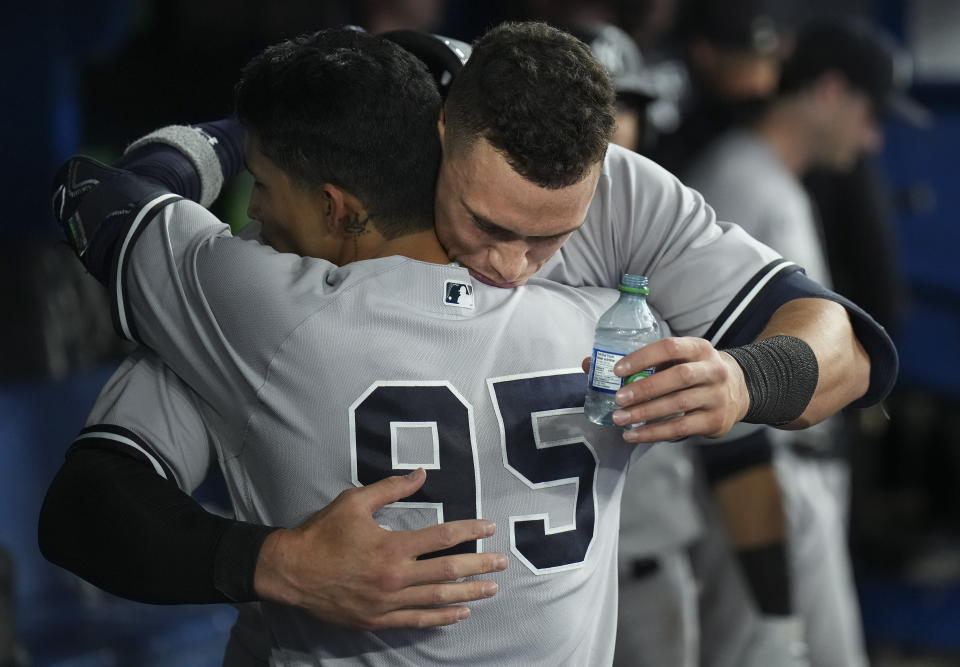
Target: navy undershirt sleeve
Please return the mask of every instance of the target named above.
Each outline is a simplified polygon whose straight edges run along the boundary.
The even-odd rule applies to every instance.
[[[275,529],[213,515],[173,483],[160,477],[147,462],[117,450],[111,440],[89,439],[72,448],[47,493],[40,516],[38,537],[41,551],[47,559],[107,591],[128,599],[160,604],[241,602],[257,600],[253,586],[257,558],[264,540]]]

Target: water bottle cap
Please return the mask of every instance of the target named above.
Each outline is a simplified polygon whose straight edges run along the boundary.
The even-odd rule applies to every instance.
[[[618,289],[623,292],[635,294],[645,295],[649,294],[648,281],[647,277],[639,274],[624,274]]]

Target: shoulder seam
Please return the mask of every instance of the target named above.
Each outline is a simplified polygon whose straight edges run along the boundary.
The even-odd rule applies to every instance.
[[[716,346],[747,308],[773,279],[787,271],[800,270],[799,266],[787,260],[779,259],[771,262],[753,276],[730,302],[704,335],[709,342]]]

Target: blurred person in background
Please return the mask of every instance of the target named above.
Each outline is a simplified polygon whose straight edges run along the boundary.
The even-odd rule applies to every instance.
[[[814,167],[849,172],[860,158],[880,148],[882,138],[880,122],[887,113],[908,107],[903,91],[906,82],[894,76],[894,64],[899,56],[891,41],[867,24],[846,19],[812,21],[799,33],[796,48],[784,64],[779,90],[754,124],[726,132],[689,168],[687,182],[702,193],[723,219],[736,219],[749,233],[807,269],[809,276],[827,284],[831,283],[814,209],[800,179]],[[780,506],[772,493],[768,511],[773,535],[760,535],[760,545],[769,548],[776,531],[776,518],[785,514],[791,586],[778,610],[797,615],[811,664],[848,667],[867,664],[846,543],[847,466],[836,454],[838,424],[834,419],[804,433],[787,433],[763,427],[746,437],[768,440],[776,470],[775,482],[784,496]],[[735,636],[729,611],[736,592],[727,576],[723,612],[704,607],[704,647],[711,637],[722,638],[728,647]],[[697,564],[707,581],[719,578],[715,568],[722,559],[711,558]],[[763,621],[771,615],[761,607],[759,611]],[[735,627],[750,625],[742,620]]]
[[[889,184],[873,156],[862,156],[851,170],[842,172],[825,168],[813,168],[803,179],[819,220],[826,260],[836,290],[866,307],[890,333],[896,337],[909,302],[908,289],[899,258],[893,217],[894,203]],[[890,531],[891,495],[879,489],[884,486],[882,469],[892,466],[905,473],[910,466],[900,467],[904,460],[915,461],[924,449],[913,437],[917,429],[908,429],[912,436],[904,438],[892,428],[901,413],[901,395],[895,392],[885,408],[879,406],[863,411],[844,411],[841,415],[844,435],[839,453],[851,461],[850,500],[850,539],[854,557],[875,562],[879,554],[890,554],[890,535],[899,535],[898,540],[915,541],[903,531]],[[907,113],[909,124],[922,128],[930,126],[930,115],[920,108]],[[912,69],[911,62],[901,60],[894,70],[908,74]],[[925,204],[908,200],[902,201],[905,208]],[[915,527],[917,522],[906,519]]]
[[[639,49],[629,35],[617,26],[602,22],[593,21],[562,26],[587,44],[598,61],[610,72],[616,91],[616,125],[611,142],[642,154],[651,137],[646,115],[648,107],[656,98],[656,91]]]
[[[685,64],[687,74],[686,89],[678,93],[679,123],[676,129],[665,127],[652,157],[672,173],[681,174],[695,157],[717,136],[731,126],[750,120],[776,88],[781,60],[788,40],[785,27],[770,10],[766,0],[686,0],[682,5],[674,33],[679,56]]]

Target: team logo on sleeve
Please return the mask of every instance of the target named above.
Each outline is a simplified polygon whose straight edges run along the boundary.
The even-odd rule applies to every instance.
[[[445,281],[444,296],[444,304],[456,306],[463,308],[473,309],[474,305],[473,286],[469,283],[450,280]]]

